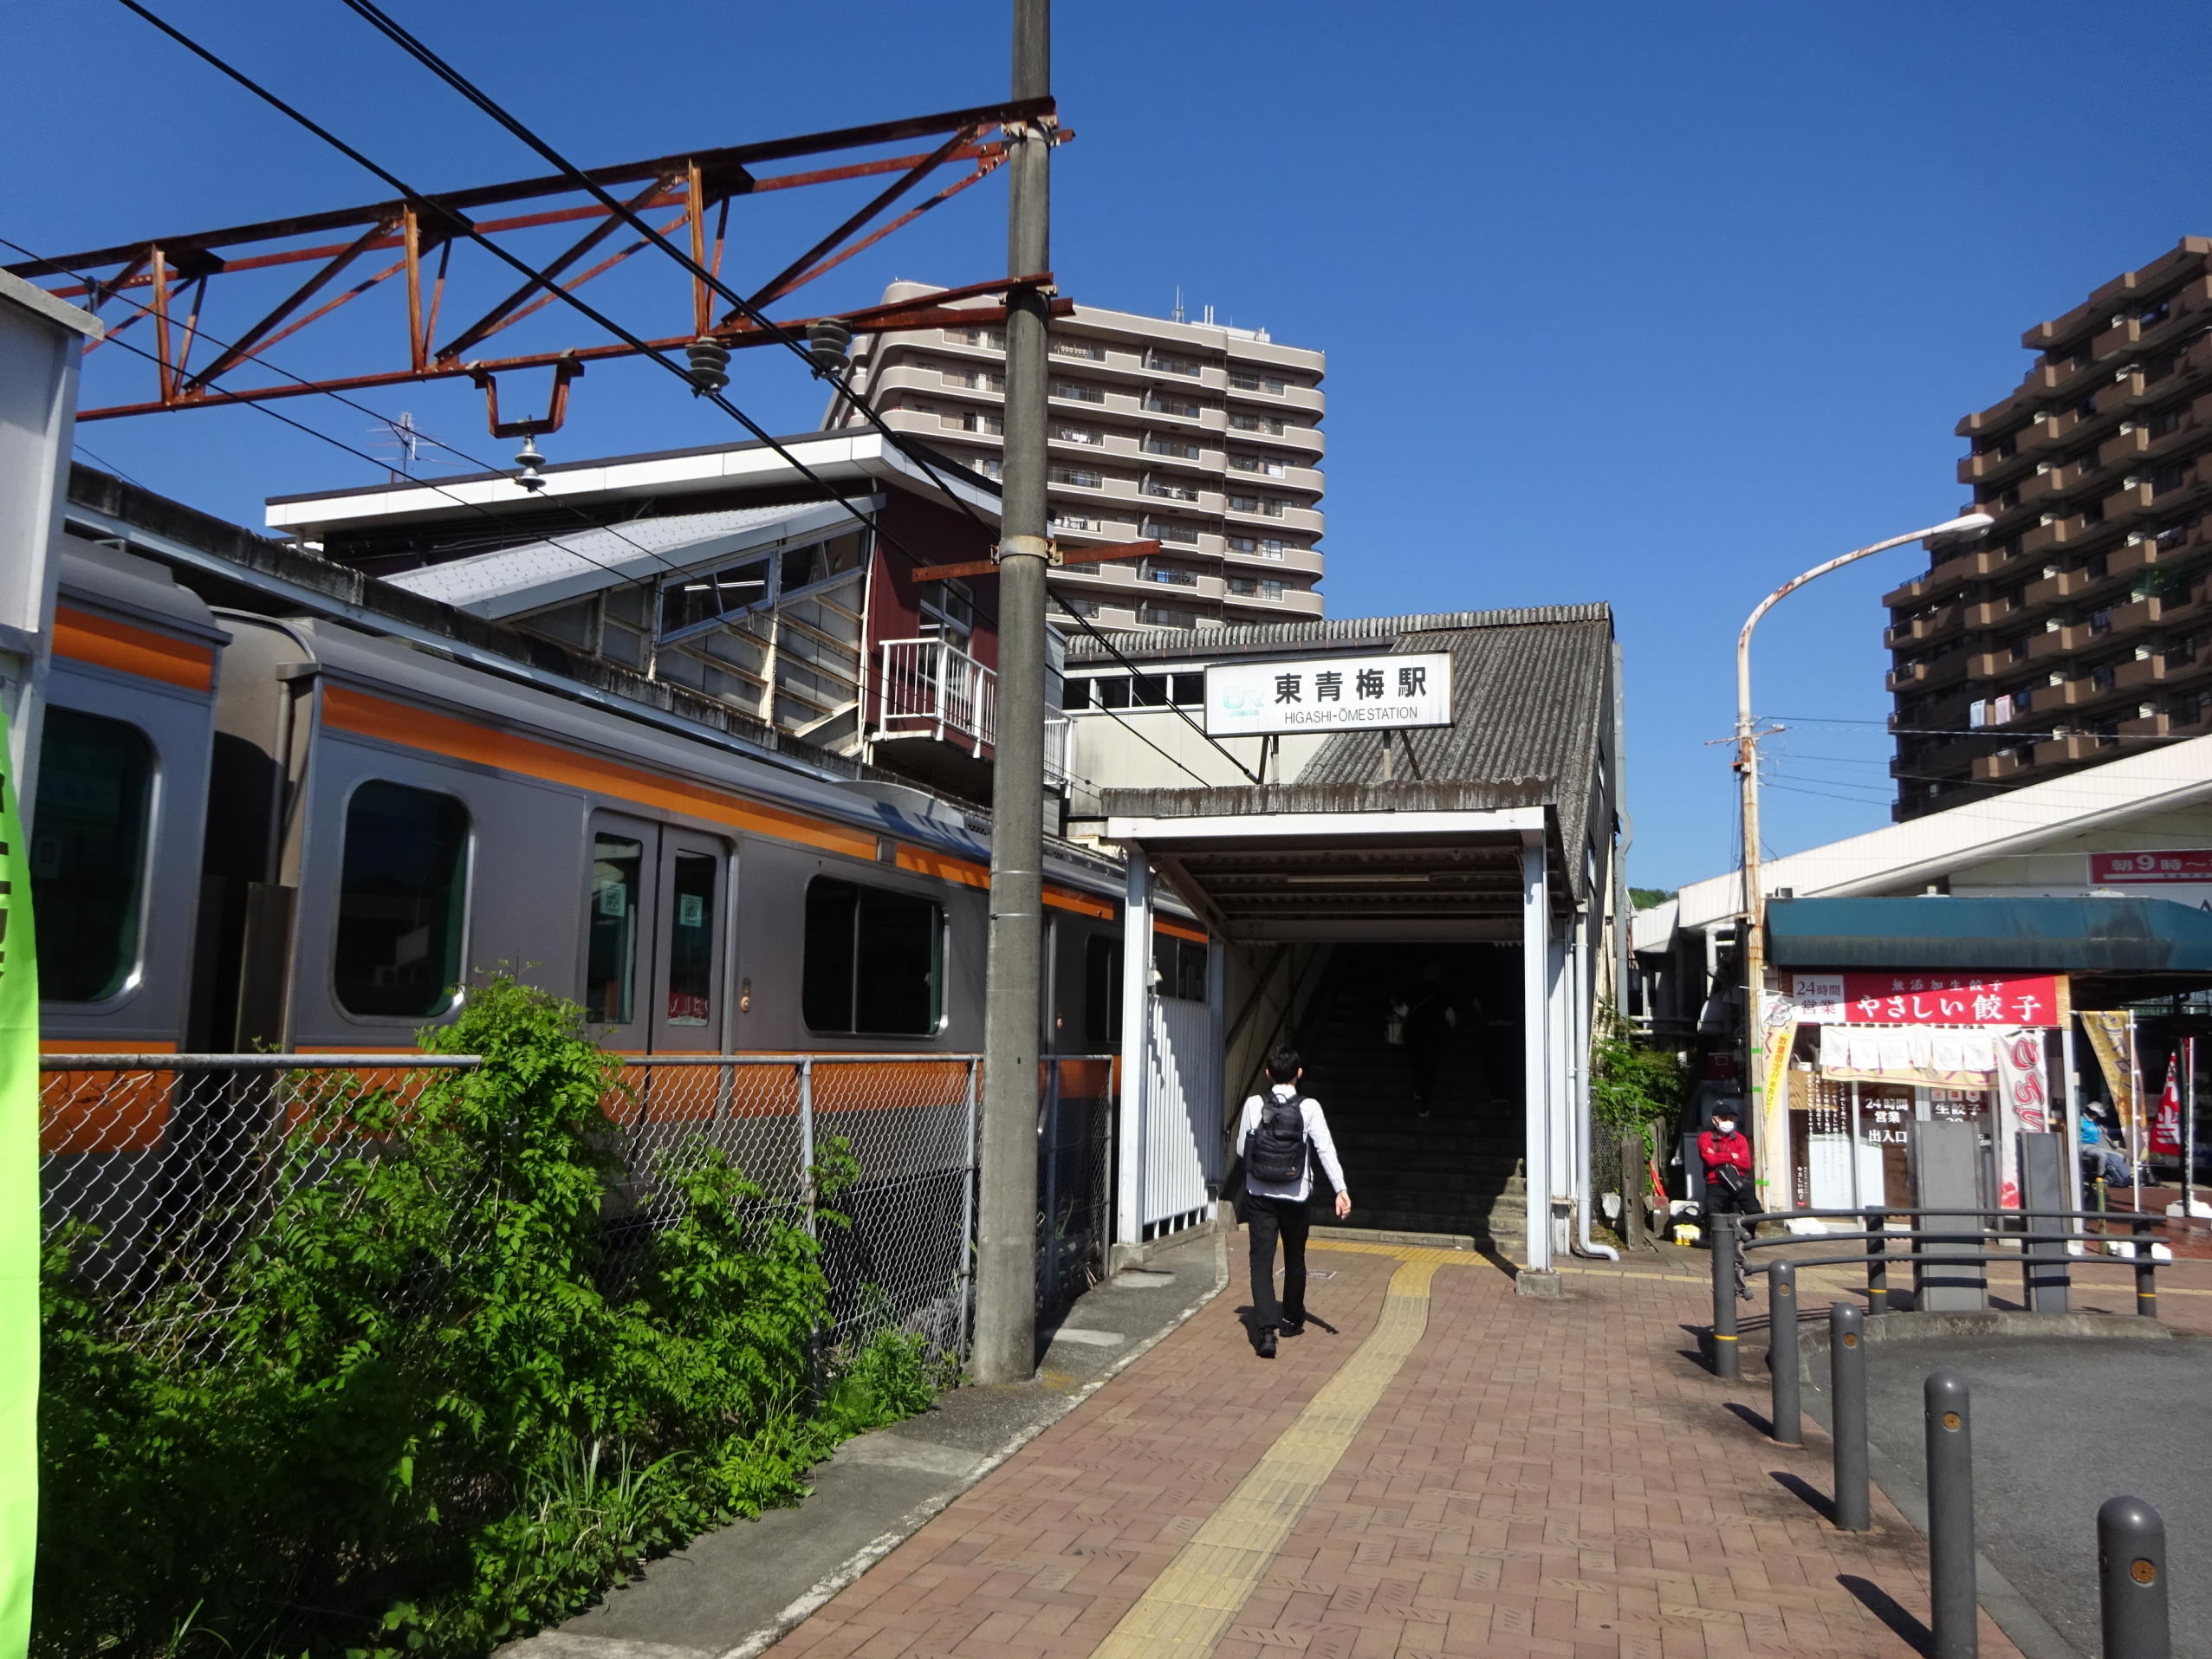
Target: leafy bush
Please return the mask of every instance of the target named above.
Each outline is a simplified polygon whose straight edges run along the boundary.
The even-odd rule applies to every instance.
[[[843,1436],[925,1408],[933,1382],[924,1343],[885,1328],[848,1355],[816,1355],[830,1295],[813,1228],[842,1225],[834,1210],[776,1203],[714,1147],[695,1140],[661,1157],[639,1194],[623,1187],[602,1104],[618,1092],[619,1063],[590,1043],[576,1008],[502,975],[479,988],[454,1023],[421,1034],[426,1050],[483,1056],[481,1068],[438,1073],[410,1100],[360,1081],[320,1092],[287,1139],[265,1212],[227,1218],[232,1243],[214,1275],[178,1273],[130,1319],[70,1277],[83,1233],[59,1235],[46,1260],[41,1539],[35,1654],[472,1655],[579,1607],[640,1561],[717,1524],[802,1496],[804,1472]],[[607,1215],[626,1201],[645,1206],[644,1243],[611,1250]],[[858,1173],[840,1144],[815,1169],[817,1194],[832,1195]]]
[[[1684,1069],[1673,1052],[1649,1045],[1612,1002],[1600,1002],[1593,1026],[1591,1061],[1591,1106],[1597,1122],[1618,1134],[1633,1132],[1644,1136],[1647,1157],[1652,1153],[1652,1124],[1671,1119],[1679,1108],[1687,1085]]]

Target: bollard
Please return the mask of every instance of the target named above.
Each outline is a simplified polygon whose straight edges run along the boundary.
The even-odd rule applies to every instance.
[[[1969,1397],[1966,1380],[1951,1371],[1939,1371],[1928,1375],[1923,1388],[1932,1645],[1929,1659],[1975,1659],[1978,1643]]]
[[[1713,1360],[1716,1377],[1734,1381],[1741,1376],[1735,1298],[1737,1243],[1735,1216],[1729,1213],[1709,1217],[1710,1252],[1713,1274]]]
[[[1802,1445],[1797,1305],[1794,1264],[1786,1259],[1775,1261],[1768,1270],[1770,1330],[1767,1361],[1770,1373],[1770,1433],[1778,1445],[1796,1446]]]
[[[1867,1212],[1867,1226],[1870,1235],[1867,1243],[1867,1278],[1868,1312],[1878,1315],[1888,1312],[1886,1233],[1886,1213],[1878,1209]]]
[[[2157,1319],[2156,1261],[2152,1254],[2153,1241],[2151,1235],[2154,1223],[2148,1220],[2138,1220],[2131,1223],[2137,1309],[2138,1315]]]
[[[2165,1534],[2162,1518],[2150,1504],[2131,1496],[2117,1496],[2105,1501],[2097,1515],[2104,1659],[2170,1659],[2171,1648],[2166,1576]]]
[[[1830,1345],[1833,1455],[1833,1487],[1835,1525],[1844,1532],[1863,1533],[1871,1529],[1871,1518],[1867,1438],[1867,1392],[1864,1314],[1857,1306],[1838,1301],[1830,1307]]]

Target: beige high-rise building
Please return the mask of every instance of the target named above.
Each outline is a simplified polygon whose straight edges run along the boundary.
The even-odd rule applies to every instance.
[[[1055,567],[1049,579],[1054,599],[1106,627],[1189,627],[1318,618],[1321,613],[1323,353],[1277,344],[1262,330],[1164,320],[1080,305],[1051,327],[1049,499],[1053,536],[1066,549],[1157,537],[1160,553],[1140,561]],[[973,470],[995,479],[1002,471],[1004,336],[1001,325],[887,334],[855,341],[854,379],[892,429],[912,433]],[[939,289],[902,281],[885,288],[885,301],[925,296]],[[824,420],[830,428],[860,423],[840,397]]]

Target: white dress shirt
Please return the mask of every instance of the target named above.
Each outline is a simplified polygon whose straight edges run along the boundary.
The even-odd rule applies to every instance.
[[[1309,1097],[1301,1099],[1301,1110],[1307,1138],[1337,1192],[1346,1190],[1345,1178],[1322,1109],[1318,1103]],[[1309,1157],[1297,1181],[1287,1183],[1265,1182],[1247,1171],[1247,1192],[1282,1201],[1304,1202],[1312,1192],[1311,1161]],[[1238,1141],[1238,1157],[1245,1157],[1250,1137],[1260,1124],[1264,1097],[1254,1095],[1244,1103]],[[1268,1092],[1283,1100],[1296,1098],[1299,1092],[1294,1085],[1273,1084]]]

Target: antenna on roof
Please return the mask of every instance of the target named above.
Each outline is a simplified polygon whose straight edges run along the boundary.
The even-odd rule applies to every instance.
[[[1175,287],[1175,296],[1171,316],[1172,321],[1179,324],[1185,321],[1185,309],[1183,298],[1183,292],[1179,284]]]

